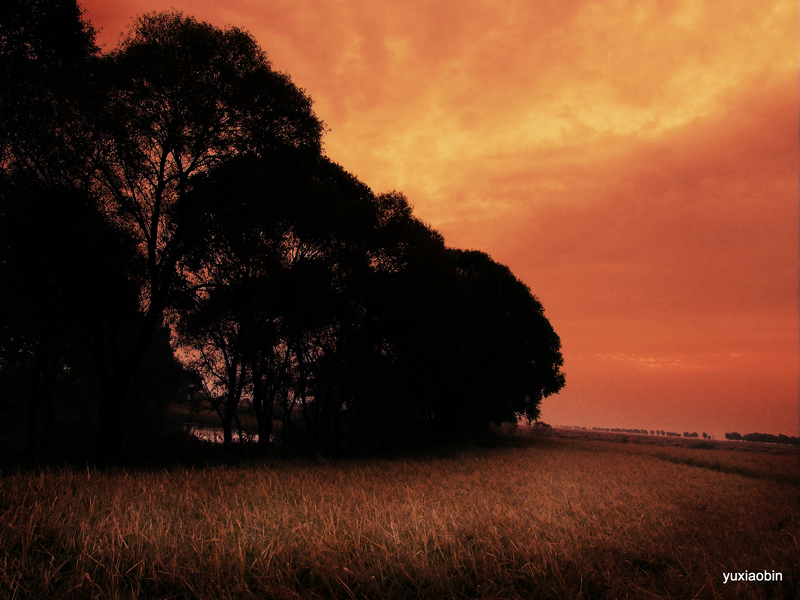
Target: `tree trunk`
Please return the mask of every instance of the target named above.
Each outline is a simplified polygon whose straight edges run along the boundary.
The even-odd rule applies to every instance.
[[[39,394],[38,393],[38,378],[37,369],[34,368],[31,384],[31,390],[28,397],[27,416],[26,449],[26,455],[28,459],[32,461],[36,459],[37,439],[37,407]]]
[[[55,365],[47,370],[44,377],[42,393],[45,413],[44,418],[44,430],[43,449],[48,455],[53,448],[53,439],[55,431],[55,390],[58,374],[61,369],[61,365]]]
[[[229,452],[232,446],[232,434],[233,414],[226,405],[224,412],[222,421],[223,429],[223,449],[225,453]]]
[[[97,441],[98,459],[104,462],[112,463],[120,459],[123,446],[123,432],[119,422],[123,406],[135,372],[146,353],[161,316],[152,311],[143,318],[134,334],[135,338],[128,351],[120,352],[118,346],[121,342],[126,347],[124,339],[120,339],[122,328],[119,321],[113,320],[109,322],[107,331],[101,323],[94,326],[92,337],[93,341],[91,351],[101,388],[101,403],[99,414]]]
[[[53,398],[55,391],[55,383],[58,366],[52,364],[53,346],[51,339],[40,340],[33,364],[28,397],[26,451],[27,458],[35,460],[41,444],[49,449],[48,436],[53,436]],[[40,443],[39,434],[39,408],[43,404],[45,408],[45,433],[44,444]]]
[[[264,448],[269,447],[273,424],[273,413],[272,409],[274,400],[275,392],[274,386],[267,386],[262,376],[253,373],[253,402],[254,410],[256,415],[259,439],[258,443],[259,447]]]

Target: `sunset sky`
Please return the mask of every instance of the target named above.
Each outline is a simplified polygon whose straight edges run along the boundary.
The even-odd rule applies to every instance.
[[[796,1],[630,0],[494,0],[374,2],[370,0],[82,0],[87,18],[97,27],[105,50],[111,50],[135,16],[172,7],[221,27],[235,25],[253,33],[277,70],[284,71],[313,98],[316,112],[330,130],[325,139],[325,153],[376,191],[404,191],[419,217],[441,232],[449,246],[480,249],[511,268],[541,301],[562,343],[568,384],[561,393],[543,401],[543,420],[552,424],[710,432],[719,438],[727,431],[798,434],[798,6]]]

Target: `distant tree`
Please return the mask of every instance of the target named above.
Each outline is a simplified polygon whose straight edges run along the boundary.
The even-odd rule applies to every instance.
[[[777,435],[771,434],[754,432],[743,435],[741,439],[749,441],[764,443],[773,443],[798,444],[798,438],[791,437],[781,434]]]
[[[737,432],[733,432],[731,433],[725,433],[725,438],[728,440],[735,440],[739,441],[743,439],[741,435]]]

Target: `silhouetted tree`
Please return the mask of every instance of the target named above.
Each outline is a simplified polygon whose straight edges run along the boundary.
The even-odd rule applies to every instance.
[[[360,371],[364,387],[354,403],[352,432],[385,444],[404,437],[414,440],[473,436],[493,423],[515,422],[520,413],[535,420],[542,398],[562,388],[560,343],[536,299],[508,270],[481,253],[446,249],[440,235],[415,219],[404,196],[395,193],[379,196],[379,242],[371,258],[372,274],[367,303],[369,315],[362,332],[371,352]]]
[[[525,284],[516,279],[508,268],[493,261],[486,254],[475,251],[450,250],[455,268],[464,287],[468,306],[463,318],[463,326],[469,333],[467,344],[469,352],[461,363],[462,370],[458,378],[462,385],[452,409],[454,413],[465,413],[479,424],[507,422],[522,414],[530,420],[538,419],[541,400],[561,389],[566,381],[561,369],[563,361],[560,351],[560,341],[546,317],[540,303]]]
[[[254,374],[250,367],[257,345],[271,346],[276,342],[269,325],[278,318],[276,299],[281,262],[281,205],[286,202],[285,194],[264,173],[284,173],[280,168],[273,170],[274,163],[245,155],[232,158],[197,180],[193,186],[193,198],[203,223],[203,240],[187,254],[181,266],[192,284],[191,293],[181,308],[179,326],[181,344],[194,354],[194,364],[212,389],[207,395],[222,419],[224,444],[227,448],[232,440],[231,428],[243,396],[252,389],[252,377],[267,378],[267,364],[259,366],[264,370]]]
[[[369,249],[369,273],[363,284],[364,317],[356,334],[360,351],[354,343],[350,355],[360,357],[350,363],[352,397],[349,412],[351,444],[376,449],[404,443],[411,444],[432,436],[435,425],[436,407],[447,392],[454,375],[454,365],[458,359],[458,322],[454,310],[455,279],[441,235],[413,217],[411,208],[404,195],[394,192],[376,197],[378,213],[374,240]]]
[[[135,237],[147,267],[142,292],[144,318],[137,338],[127,352],[115,357],[104,380],[101,430],[106,433],[102,444],[107,451],[113,451],[120,405],[151,337],[184,284],[177,266],[198,238],[196,213],[188,198],[192,178],[240,152],[250,150],[266,158],[285,152],[319,155],[322,126],[311,110],[311,101],[283,74],[273,71],[265,55],[250,35],[236,28],[222,30],[178,13],[145,14],[118,48],[103,58],[103,76],[107,101],[102,116],[103,151],[94,188],[103,199],[109,214]]]
[[[345,329],[355,326],[356,319],[351,309],[359,294],[351,289],[355,271],[367,268],[365,246],[374,209],[370,190],[328,159],[302,160],[289,153],[280,160],[266,160],[251,154],[232,159],[197,181],[195,196],[202,208],[207,239],[188,255],[183,267],[194,283],[191,304],[182,319],[183,340],[188,346],[196,342],[236,362],[237,369],[227,368],[226,400],[230,416],[222,420],[228,441],[228,424],[246,389],[256,414],[261,444],[269,443],[273,418],[279,412],[284,424],[284,436],[289,434],[293,404],[300,406],[308,439],[313,444],[339,417],[329,386],[336,354]],[[217,318],[229,324],[213,338],[198,338],[196,326],[218,328]],[[232,393],[245,378],[249,381],[236,395]]]
[[[74,0],[7,0],[0,4],[0,128],[0,173],[6,176],[25,177],[45,185],[74,187],[84,185],[93,167],[94,141],[87,117],[96,106],[90,83],[99,52],[95,42],[95,31],[82,17],[81,10]]]
[[[739,439],[747,441],[765,443],[771,443],[796,444],[800,443],[798,438],[787,436],[783,434],[776,435],[772,434],[754,432],[740,436],[736,433],[730,434],[732,439]]]
[[[95,388],[98,384],[93,359],[116,352],[138,320],[138,285],[128,276],[136,271],[135,247],[127,236],[112,227],[98,211],[92,198],[77,190],[17,184],[1,186],[0,194],[0,299],[3,337],[2,350],[4,367],[26,370],[30,382],[24,394],[28,408],[27,431],[27,452],[32,455],[37,447],[37,413],[44,411],[44,441],[53,440],[56,390],[59,380],[62,398],[69,395],[64,388],[83,380],[83,395],[96,398]]]
[[[0,57],[3,61],[0,126],[0,224],[4,231],[0,301],[5,314],[0,326],[0,378],[28,399],[29,447],[36,448],[37,412],[42,405],[51,430],[53,399],[59,377],[80,378],[96,410],[99,451],[113,460],[126,446],[122,423],[147,417],[145,397],[169,400],[147,383],[155,373],[178,398],[186,381],[171,349],[172,326],[222,420],[226,447],[241,404],[254,407],[262,445],[269,443],[274,419],[281,419],[284,441],[292,434],[297,415],[310,451],[339,452],[346,446],[376,448],[407,440],[446,439],[467,431],[471,436],[491,424],[538,417],[541,400],[564,386],[560,342],[537,299],[508,269],[479,252],[446,249],[441,235],[415,217],[405,196],[396,192],[379,195],[321,154],[322,124],[313,113],[310,99],[272,66],[250,35],[236,28],[223,30],[173,11],[142,16],[116,50],[99,57],[92,30],[73,1],[14,0],[0,9]],[[36,222],[35,235],[20,225]],[[26,387],[18,385],[21,372],[30,380]],[[22,293],[27,273],[36,275]]]

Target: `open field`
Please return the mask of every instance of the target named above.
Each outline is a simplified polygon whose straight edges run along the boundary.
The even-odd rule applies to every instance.
[[[452,451],[435,457],[327,462],[269,460],[238,465],[152,471],[47,470],[39,473],[3,473],[0,495],[0,598],[10,598],[581,598],[797,598],[800,588],[800,473],[796,454],[624,443],[583,437],[543,436],[500,447]],[[724,582],[726,573],[781,573],[781,582]]]

